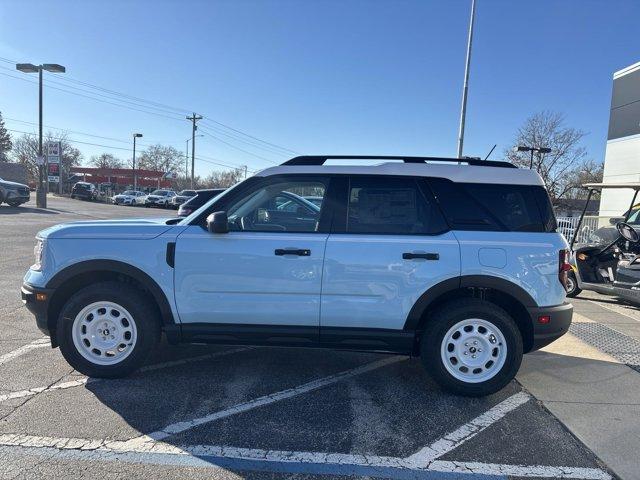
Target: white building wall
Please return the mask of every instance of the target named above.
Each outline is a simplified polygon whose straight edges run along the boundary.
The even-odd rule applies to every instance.
[[[640,134],[608,141],[606,148],[604,175],[603,182],[608,183],[640,182]],[[606,189],[601,193],[600,216],[618,216],[627,210],[633,197],[633,190]]]

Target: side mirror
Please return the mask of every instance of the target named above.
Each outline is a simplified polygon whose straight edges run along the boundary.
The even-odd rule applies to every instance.
[[[611,217],[609,221],[611,225],[616,225],[621,222],[624,222],[624,217]]]
[[[227,215],[225,211],[220,211],[212,213],[208,216],[206,221],[207,225],[207,228],[210,233],[214,233],[221,234],[229,232],[228,219]]]

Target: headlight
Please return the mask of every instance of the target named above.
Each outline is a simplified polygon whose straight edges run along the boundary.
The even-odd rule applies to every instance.
[[[44,247],[44,240],[38,239],[37,238],[37,242],[34,248],[34,252],[35,262],[30,268],[35,271],[41,271],[42,267],[42,262]]]

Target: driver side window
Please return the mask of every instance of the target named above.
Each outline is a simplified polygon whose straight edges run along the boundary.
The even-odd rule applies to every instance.
[[[320,218],[321,209],[317,204],[304,197],[324,198],[328,185],[328,179],[284,181],[281,179],[267,185],[263,185],[230,205],[227,209],[230,231],[287,232],[295,232],[300,233],[317,231]]]

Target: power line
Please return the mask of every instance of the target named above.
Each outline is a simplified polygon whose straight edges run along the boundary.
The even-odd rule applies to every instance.
[[[150,108],[172,114],[183,114],[193,110],[170,106],[159,102],[152,101],[95,85],[88,82],[81,81],[68,76],[60,77],[56,80],[50,80],[46,83],[55,83],[69,88],[73,88],[85,93],[89,93],[132,105],[139,107]],[[262,139],[235,128],[211,118],[205,118],[202,122],[209,122],[220,126],[238,134],[269,146],[273,148],[285,151],[291,154],[300,154],[299,152]],[[148,105],[143,105],[118,98],[113,98],[93,92],[89,92],[67,84],[64,82],[71,82],[101,91],[109,94],[115,96],[127,98],[136,102],[146,103]],[[15,61],[1,57],[0,61],[16,65]],[[6,67],[0,67],[12,71],[14,70]],[[16,76],[11,76],[14,78],[21,78]],[[226,135],[232,136],[231,133]],[[236,140],[241,141],[237,137]],[[143,112],[146,113],[154,113],[150,112]]]
[[[220,142],[240,151],[273,164],[277,164],[277,162],[267,158],[251,152],[243,149],[227,142],[212,134],[204,129],[200,130],[206,135]]]
[[[130,152],[132,152],[132,148],[127,148],[82,141],[66,138],[65,141],[72,144],[78,144],[94,146],[109,149]],[[195,159],[207,163],[234,169],[244,168],[244,165],[236,164],[235,165],[223,163],[212,157],[208,157],[196,156]],[[37,136],[37,134],[35,133],[19,130],[7,128],[8,131],[23,134],[29,136]],[[256,169],[251,172],[257,171]],[[56,129],[59,130],[63,129]]]

